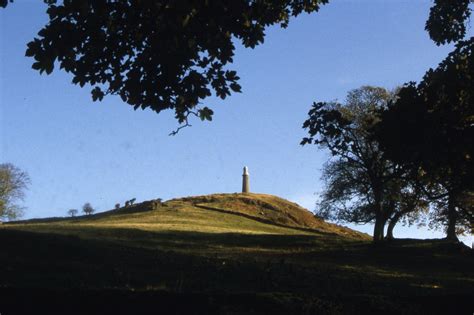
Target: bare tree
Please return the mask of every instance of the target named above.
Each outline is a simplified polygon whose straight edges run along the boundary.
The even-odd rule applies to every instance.
[[[25,195],[25,191],[30,183],[30,179],[27,173],[21,170],[12,164],[10,163],[0,164],[0,218],[14,219],[22,216],[23,212],[23,208],[17,204],[17,202],[23,200]]]

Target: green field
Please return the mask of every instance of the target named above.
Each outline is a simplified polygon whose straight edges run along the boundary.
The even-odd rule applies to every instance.
[[[372,244],[368,235],[321,221],[297,205],[273,196],[256,194],[221,194],[172,200],[164,203],[148,202],[87,217],[39,219],[3,224],[0,228],[1,247],[0,256],[0,311],[36,307],[54,307],[48,311],[88,313],[101,310],[104,305],[115,308],[115,313],[152,309],[159,306],[180,313],[343,313],[387,312],[392,313],[440,313],[456,309],[472,314],[474,297],[474,258],[472,249],[440,240],[398,240],[378,246]],[[27,304],[20,303],[27,297],[34,302]],[[51,295],[58,296],[53,300],[47,299]]]

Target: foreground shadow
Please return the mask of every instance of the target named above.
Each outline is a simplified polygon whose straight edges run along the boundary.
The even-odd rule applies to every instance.
[[[344,242],[336,238],[320,238],[310,235],[251,235],[231,233],[219,234],[191,232],[150,232],[133,229],[116,228],[103,230],[90,227],[82,227],[81,237],[50,233],[27,232],[10,229],[0,229],[0,280],[2,289],[0,301],[1,312],[9,307],[27,307],[34,304],[21,304],[21,300],[26,297],[44,307],[51,303],[60,310],[82,310],[84,314],[105,309],[119,313],[134,312],[128,304],[143,311],[150,307],[160,307],[168,313],[193,313],[191,307],[198,313],[249,312],[254,309],[259,313],[300,313],[307,309],[320,312],[324,309],[363,313],[363,304],[372,305],[377,311],[381,305],[403,313],[420,311],[427,306],[441,303],[437,297],[457,299],[459,305],[467,307],[472,299],[465,297],[473,292],[473,253],[457,249],[441,241],[426,241],[404,240],[376,248],[366,242]]]
[[[440,298],[432,296],[399,296],[395,297],[358,295],[324,296],[309,295],[299,296],[288,294],[263,294],[241,293],[234,294],[224,293],[219,294],[201,293],[182,293],[159,291],[143,291],[137,292],[121,290],[62,290],[0,289],[0,307],[5,314],[156,314],[418,314],[451,314],[455,310],[457,314],[470,313],[472,309],[472,296],[466,295],[451,295]]]

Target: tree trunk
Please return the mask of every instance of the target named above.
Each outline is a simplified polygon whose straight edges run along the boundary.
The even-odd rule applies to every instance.
[[[390,240],[394,239],[393,234],[393,230],[395,226],[398,222],[402,215],[400,212],[397,212],[392,218],[389,223],[387,228],[386,239]]]
[[[383,209],[381,196],[380,189],[375,189],[374,187],[374,195],[375,203],[374,201],[375,218],[374,231],[373,238],[373,242],[376,243],[382,242],[384,238],[384,228],[386,220]]]
[[[448,240],[455,241],[459,241],[456,234],[456,229],[457,215],[455,207],[455,202],[453,193],[449,195],[448,203],[448,207],[447,220],[448,218],[447,227],[447,232],[446,239]]]
[[[382,214],[381,213],[377,213],[374,227],[373,241],[376,243],[383,241],[384,237],[384,232],[385,220]]]

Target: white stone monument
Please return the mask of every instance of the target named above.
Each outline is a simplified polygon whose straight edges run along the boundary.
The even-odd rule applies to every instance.
[[[246,165],[243,169],[243,174],[242,189],[242,193],[249,193],[250,191],[249,179],[249,175],[247,166]]]

